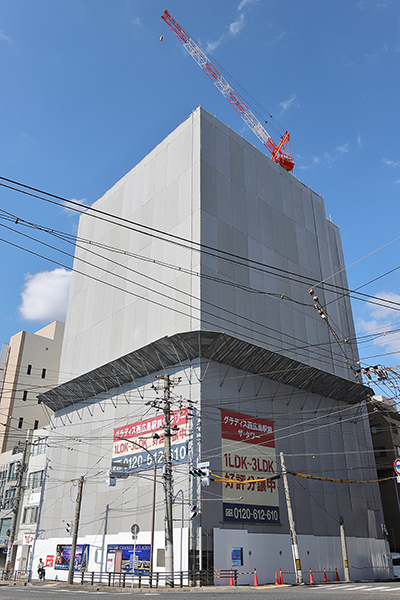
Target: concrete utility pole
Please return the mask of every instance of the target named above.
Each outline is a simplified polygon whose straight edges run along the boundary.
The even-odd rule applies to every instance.
[[[156,491],[157,471],[157,467],[156,460],[154,456],[146,447],[142,445],[137,442],[127,438],[119,437],[115,439],[126,441],[138,447],[147,452],[151,459],[153,463],[153,485],[152,508],[151,535],[150,556],[149,583],[150,588],[152,587],[153,567],[154,543],[155,519],[155,513]]]
[[[165,573],[166,579],[164,584],[168,587],[174,587],[173,534],[173,515],[172,511],[173,501],[173,482],[172,463],[171,440],[171,421],[170,423],[171,411],[170,393],[171,383],[170,378],[167,373],[164,377],[164,401],[163,405],[164,417],[164,454],[165,468],[164,477],[165,499]]]
[[[340,518],[340,531],[342,551],[344,570],[345,579],[348,583],[349,582],[351,581],[350,576],[349,564],[348,559],[347,546],[345,534],[344,521],[342,515]]]
[[[12,517],[9,536],[6,561],[6,571],[7,573],[11,571],[12,555],[13,548],[17,526],[23,489],[23,477],[27,467],[26,462],[30,431],[29,429],[27,432],[27,437],[25,441],[21,461],[18,468],[17,482],[16,489],[16,493],[12,510]]]
[[[280,455],[284,487],[287,506],[289,524],[291,541],[295,572],[296,574],[296,582],[301,584],[303,581],[297,537],[291,502],[290,493],[288,482],[286,464],[285,466],[284,456],[281,451]]]
[[[80,477],[76,504],[76,508],[74,524],[74,528],[72,542],[70,560],[68,575],[68,584],[73,584],[74,568],[76,551],[78,534],[79,526],[80,513],[81,509],[82,495],[84,481],[84,477],[82,476]]]

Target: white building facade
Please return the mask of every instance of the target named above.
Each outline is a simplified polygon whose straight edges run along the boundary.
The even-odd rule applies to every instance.
[[[82,476],[85,480],[79,533],[77,570],[130,572],[136,562],[148,566],[153,482],[145,451],[118,438],[136,440],[157,457],[155,544],[153,548],[153,571],[164,572],[163,420],[154,403],[160,378],[168,374],[177,384],[170,399],[176,425],[173,440],[174,476],[174,570],[239,568],[242,583],[249,583],[255,567],[260,582],[273,582],[275,570],[294,571],[282,480],[272,478],[281,474],[280,452],[284,453],[288,469],[303,569],[344,574],[338,522],[345,521],[351,568],[358,578],[386,578],[391,572],[388,547],[382,531],[383,519],[378,484],[364,482],[377,479],[366,408],[371,391],[358,381],[358,357],[350,303],[338,228],[326,219],[323,199],[207,113],[199,108],[128,174],[81,216],[61,361],[60,385],[39,398],[54,415],[49,428],[49,468],[35,559],[46,559],[49,577],[65,578],[71,541],[64,526],[74,518],[77,483]],[[105,481],[112,463],[123,463],[131,474],[110,488]],[[213,481],[205,487],[189,473],[201,463],[209,463]],[[133,557],[131,525],[139,524],[137,559]]]

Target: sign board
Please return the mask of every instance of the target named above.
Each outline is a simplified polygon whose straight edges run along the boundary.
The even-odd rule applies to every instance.
[[[397,475],[400,475],[400,458],[396,458],[394,462],[394,470]]]
[[[69,570],[69,567],[71,555],[71,544],[67,545],[57,545],[56,550],[56,556],[54,568],[57,570]],[[76,550],[74,566],[74,571],[87,571],[88,564],[89,560],[89,545],[77,545]]]
[[[239,547],[234,547],[236,548],[231,548],[231,566],[243,566],[243,548]]]
[[[45,566],[50,568],[54,566],[54,555],[47,555],[46,557],[46,561]]]
[[[113,553],[107,554],[107,563],[106,570],[108,573],[112,572],[110,573],[114,572],[115,560],[115,552]]]
[[[23,539],[23,545],[31,545],[35,539],[35,536],[31,534],[24,534]]]
[[[132,538],[135,539],[137,539],[138,534],[140,530],[140,528],[138,524],[133,524],[131,527]]]
[[[107,545],[107,569],[113,569],[113,558],[117,552],[121,552],[122,556],[121,565],[121,573],[133,573],[137,574],[141,573],[144,574],[149,572],[150,564],[150,544],[127,544],[120,545]]]
[[[231,482],[222,482],[223,498],[223,522],[274,524],[280,524],[279,499],[276,480],[268,480],[276,475],[275,445],[274,436],[274,422],[257,417],[221,410],[221,417],[222,475]]]
[[[125,472],[134,472],[146,469],[153,468],[153,462],[145,448],[153,455],[158,465],[163,465],[164,461],[164,414],[153,418],[137,422],[114,430],[114,436],[112,460],[113,471],[123,468]],[[171,442],[172,464],[187,462],[188,458],[189,421],[187,408],[177,411],[171,412],[171,427],[178,427],[172,431]],[[142,448],[128,441],[117,439],[123,438],[137,442]],[[156,433],[156,440],[152,437]]]
[[[38,505],[40,502],[41,496],[41,492],[37,492],[33,493],[33,492],[28,495],[27,504],[30,505]]]

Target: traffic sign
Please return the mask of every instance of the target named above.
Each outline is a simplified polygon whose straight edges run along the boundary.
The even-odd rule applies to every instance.
[[[394,469],[397,475],[400,475],[400,458],[396,458],[394,462]]]
[[[134,540],[135,539],[136,539],[138,534],[140,530],[140,528],[138,524],[133,524],[131,527],[131,532]]]

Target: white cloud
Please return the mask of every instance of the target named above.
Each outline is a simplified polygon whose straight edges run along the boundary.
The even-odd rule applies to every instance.
[[[344,154],[349,152],[348,147],[348,142],[347,142],[341,146],[336,147],[335,150],[339,155]]]
[[[67,200],[63,202],[64,209],[66,213],[70,216],[74,216],[78,213],[84,213],[87,209],[89,205],[86,198],[80,200],[73,198],[71,200]]]
[[[244,25],[244,19],[245,13],[242,13],[238,19],[230,24],[229,27],[229,31],[232,36],[236,36],[242,29]]]
[[[362,142],[361,141],[361,135],[362,134],[358,133],[357,138],[357,146],[360,148],[364,147],[363,146]]]
[[[399,178],[393,183],[397,184],[400,184],[400,178]]]
[[[243,28],[245,24],[245,12],[242,12],[238,18],[234,21],[229,24],[227,33],[223,33],[217,40],[207,42],[206,49],[207,52],[211,53],[217,48],[224,42],[231,37],[235,37],[240,33]],[[237,8],[238,11],[242,11],[245,6],[251,4],[255,4],[260,0],[241,0]]]
[[[61,268],[57,268],[52,271],[45,271],[39,272],[33,275],[27,274],[24,288],[21,294],[22,299],[22,303],[18,308],[22,318],[29,321],[51,322],[55,320],[65,321],[71,277],[71,272]]]
[[[211,53],[227,38],[226,34],[222,34],[218,40],[211,42],[213,41],[209,41],[207,44],[206,49],[207,52]]]
[[[4,41],[10,44],[11,44],[11,38],[3,33],[4,32],[0,32],[0,41]]]
[[[139,17],[137,17],[132,19],[132,22],[134,25],[141,26],[141,22]]]
[[[282,112],[285,112],[293,103],[296,99],[298,97],[294,94],[293,93],[289,100],[287,100],[280,103],[280,105],[282,108]],[[294,106],[298,107],[300,105],[297,103],[296,102]]]
[[[393,310],[393,306],[388,302],[393,302],[400,303],[400,295],[392,292],[378,292],[376,298],[380,305],[369,303],[367,307],[368,314],[366,318],[358,321],[359,330],[366,333],[374,334],[373,345],[382,348],[382,353],[391,352],[396,352],[400,353],[400,337],[398,332],[390,333],[393,330],[398,329],[398,311]],[[378,298],[382,298],[384,302],[378,301]],[[379,333],[382,335],[377,335]]]
[[[282,39],[287,35],[286,32],[282,31],[272,40],[268,42],[269,47],[270,46],[274,46],[275,45]]]
[[[297,168],[304,171],[317,166],[323,166],[333,168],[333,164],[343,155],[349,153],[349,144],[350,143],[346,142],[341,145],[336,147],[330,152],[325,152],[323,157],[314,156],[309,160],[308,164],[298,165],[297,164]]]
[[[383,164],[387,166],[397,167],[400,163],[400,160],[396,162],[392,161],[394,160],[389,160],[385,158],[383,158],[382,161]]]
[[[241,1],[238,6],[238,9],[239,11],[243,9],[246,5],[251,4],[253,4],[259,1],[260,0],[241,0]]]

